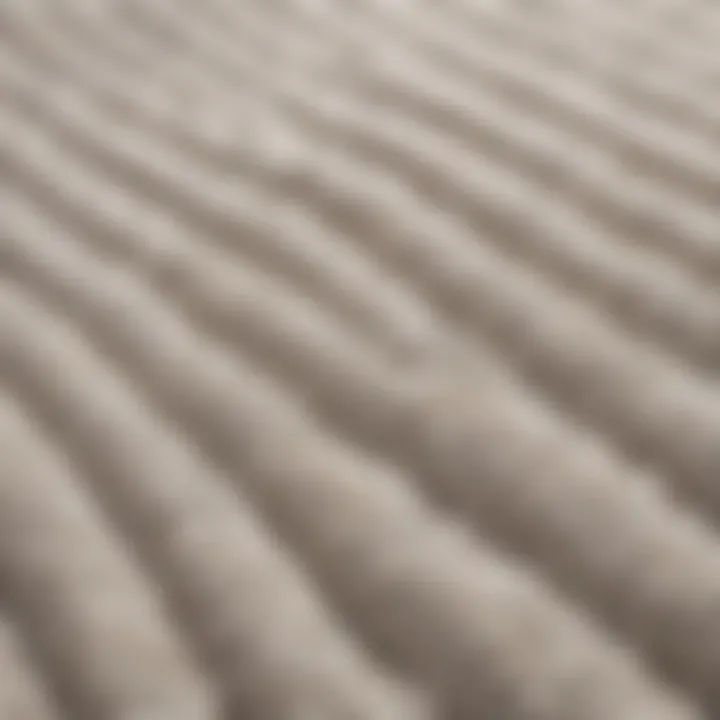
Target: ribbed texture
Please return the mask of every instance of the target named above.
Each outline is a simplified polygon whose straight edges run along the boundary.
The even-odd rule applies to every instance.
[[[710,720],[720,715],[720,106],[716,93],[720,11],[710,0],[545,0],[375,0],[153,0],[4,0],[0,10],[0,720]]]

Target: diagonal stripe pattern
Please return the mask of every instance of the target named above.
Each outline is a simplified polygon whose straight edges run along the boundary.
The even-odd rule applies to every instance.
[[[0,719],[61,720],[712,720],[720,715],[720,103],[716,96],[720,9],[708,0],[444,0],[152,0],[7,0],[0,4],[0,670]]]

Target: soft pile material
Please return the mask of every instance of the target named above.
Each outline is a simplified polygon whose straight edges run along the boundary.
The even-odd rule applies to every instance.
[[[720,714],[720,238],[720,5],[709,0],[317,0],[3,0],[0,17],[0,720],[708,720]]]

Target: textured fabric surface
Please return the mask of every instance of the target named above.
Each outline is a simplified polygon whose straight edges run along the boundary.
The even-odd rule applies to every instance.
[[[720,716],[720,335],[720,5],[710,0],[325,0],[0,0],[0,720],[709,720]]]

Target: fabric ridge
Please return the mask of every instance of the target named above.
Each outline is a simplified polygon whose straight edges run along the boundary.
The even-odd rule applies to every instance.
[[[711,720],[720,716],[720,99],[716,99],[720,7],[708,0],[443,0],[206,0],[29,0],[0,2],[0,671],[0,720]]]

